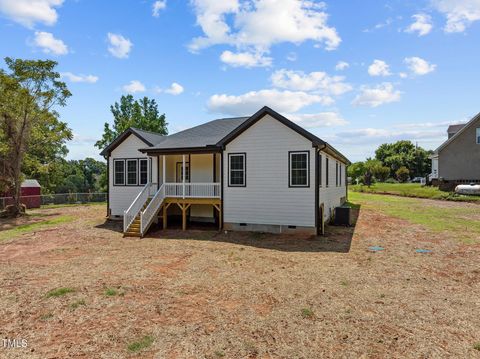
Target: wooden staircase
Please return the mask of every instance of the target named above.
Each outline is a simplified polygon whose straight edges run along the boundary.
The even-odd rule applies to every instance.
[[[148,198],[144,204],[141,210],[137,215],[132,223],[128,228],[128,230],[124,233],[124,237],[141,237],[140,226],[140,212],[145,210],[146,206],[147,207],[151,200],[151,198]]]

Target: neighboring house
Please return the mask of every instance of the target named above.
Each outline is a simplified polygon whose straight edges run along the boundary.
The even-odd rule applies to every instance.
[[[110,218],[123,218],[125,235],[144,236],[151,223],[161,219],[164,228],[176,217],[185,229],[189,220],[216,223],[221,229],[273,232],[279,233],[301,231],[315,234],[323,232],[323,224],[332,217],[334,208],[343,204],[347,197],[347,166],[351,163],[343,155],[325,142],[268,107],[264,107],[251,117],[246,117],[215,120],[168,136],[164,136],[132,128],[119,135],[102,153],[108,160],[108,214]]]
[[[448,138],[434,153],[431,157],[432,163],[432,173],[430,177],[434,185],[438,185],[443,189],[448,190],[452,190],[457,184],[464,183],[480,182],[480,113],[465,124],[453,125],[449,126],[448,131]]]

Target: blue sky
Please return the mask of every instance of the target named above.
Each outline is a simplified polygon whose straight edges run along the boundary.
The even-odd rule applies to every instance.
[[[60,110],[62,119],[74,130],[75,138],[69,144],[69,158],[78,159],[88,156],[100,158],[93,142],[101,137],[104,122],[112,121],[109,108],[122,94],[131,93],[136,97],[146,96],[157,99],[160,110],[166,114],[171,133],[217,118],[251,114],[264,105],[269,105],[333,145],[352,160],[361,160],[371,155],[379,144],[400,139],[409,139],[433,150],[445,139],[447,124],[466,121],[479,111],[480,55],[480,0],[377,1],[232,0],[152,1],[118,0],[114,2],[87,0],[0,0],[0,55],[21,58],[52,58],[59,62],[58,67],[73,94],[66,107]]]

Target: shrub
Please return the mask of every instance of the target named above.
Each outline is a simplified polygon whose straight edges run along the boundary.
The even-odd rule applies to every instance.
[[[58,297],[63,296],[67,294],[75,291],[74,289],[65,287],[64,288],[60,288],[49,291],[46,295],[47,298],[54,297]]]
[[[396,176],[399,182],[404,183],[408,181],[410,177],[410,172],[405,166],[401,166],[396,172]]]

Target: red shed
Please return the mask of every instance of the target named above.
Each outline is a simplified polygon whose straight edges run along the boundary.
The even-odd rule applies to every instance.
[[[41,205],[41,186],[37,180],[33,179],[29,179],[24,181],[21,186],[21,203],[25,204],[27,208],[39,208]],[[5,200],[5,205],[13,204],[13,200],[8,193]]]

